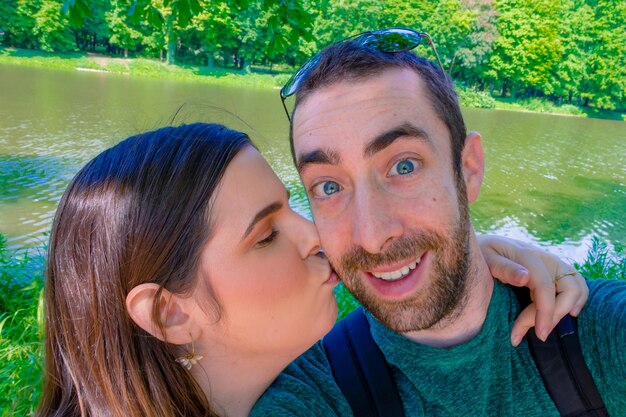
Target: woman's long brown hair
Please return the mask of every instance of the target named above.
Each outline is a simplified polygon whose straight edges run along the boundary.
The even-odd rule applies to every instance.
[[[131,417],[174,416],[213,416],[208,400],[188,372],[174,360],[173,347],[157,339],[135,325],[126,311],[125,298],[132,288],[144,282],[156,283],[174,293],[185,294],[194,288],[199,254],[210,234],[211,219],[210,207],[211,199],[228,165],[240,149],[250,144],[248,136],[220,125],[199,123],[177,127],[168,127],[129,138],[100,154],[86,165],[71,182],[61,200],[55,217],[50,240],[45,285],[46,357],[43,393],[37,416],[108,416]],[[155,321],[159,323],[158,308],[155,304],[153,311]]]

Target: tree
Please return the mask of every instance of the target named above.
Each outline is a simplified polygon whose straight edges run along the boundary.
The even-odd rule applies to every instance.
[[[107,0],[94,0],[96,5],[91,15],[85,18],[82,25],[77,28],[72,26],[72,31],[74,36],[77,49],[88,51],[95,51],[98,45],[103,45],[108,46],[108,42],[110,35],[110,30],[105,19],[106,14],[110,8],[110,2]]]
[[[564,99],[571,103],[573,97],[580,97],[580,87],[585,73],[587,53],[582,46],[589,43],[591,34],[590,30],[593,20],[593,9],[579,0],[563,0],[560,5],[559,18],[559,34],[562,51],[561,59],[556,63],[548,80],[545,85],[544,92],[561,103]]]
[[[224,62],[226,62],[227,51],[233,51],[238,45],[237,40],[240,30],[236,16],[227,3],[219,2],[212,2],[207,5],[202,12],[192,18],[192,26],[190,29],[198,40],[198,46],[206,56],[206,65],[210,67],[214,66],[216,55],[223,51]]]
[[[5,34],[4,39],[5,44],[22,48],[26,48],[35,49],[39,47],[39,42],[34,33],[36,23],[34,15],[35,15],[40,6],[40,0],[5,0],[0,2],[0,15],[3,19],[0,29],[4,30]]]
[[[129,49],[135,50],[143,39],[142,33],[133,26],[137,26],[128,18],[128,11],[130,7],[130,0],[113,0],[111,3],[111,9],[105,13],[105,19],[111,34],[109,41],[111,45],[121,48],[124,52],[124,57],[127,58]]]
[[[138,20],[142,19],[155,28],[165,28],[165,41],[167,45],[167,62],[172,65],[175,61],[175,55],[178,44],[178,36],[180,32],[189,28],[193,17],[198,16],[207,6],[207,0],[136,0],[131,6],[129,13]],[[259,2],[262,10],[273,10],[277,12],[267,19],[268,26],[264,29],[271,34],[267,52],[271,57],[288,48],[289,43],[301,38],[310,38],[310,29],[312,22],[309,14],[298,0],[263,0]],[[80,25],[86,16],[90,14],[94,0],[63,0],[64,5],[63,9],[69,13],[71,22],[76,25]],[[250,5],[250,0],[222,0],[222,2],[234,8],[243,10]]]
[[[75,44],[70,28],[68,18],[61,13],[61,0],[42,0],[40,7],[34,15],[35,23],[33,30],[38,39],[40,47],[45,51],[70,51],[76,49]]]
[[[562,57],[562,50],[558,33],[558,4],[550,0],[501,0],[495,2],[495,7],[500,12],[497,25],[499,36],[494,45],[494,49],[489,61],[489,75],[501,83],[502,95],[506,96],[508,87],[512,89],[513,96],[517,96],[520,89],[542,91],[553,68]]]
[[[437,40],[437,49],[448,73],[452,73],[455,67],[459,52],[465,47],[470,44],[472,32],[476,18],[476,13],[467,8],[462,7],[461,3],[457,0],[445,0],[437,3],[436,9],[427,22],[429,28]]]
[[[493,6],[493,0],[465,0],[460,4],[466,9],[473,14],[472,25],[472,30],[462,43],[459,44],[455,54],[455,58],[458,63],[456,67],[458,73],[455,77],[454,66],[449,73],[455,78],[463,79],[470,85],[479,83],[481,91],[484,87],[484,80],[483,78],[484,66],[487,62],[493,50],[493,46],[498,35],[496,24],[497,22],[497,13]]]
[[[593,10],[594,12],[587,42],[582,44],[582,48],[587,52],[585,73],[580,88],[580,92],[584,106],[593,103],[597,108],[609,109],[626,108],[626,29],[626,3],[622,0],[599,0],[586,2],[594,4]]]

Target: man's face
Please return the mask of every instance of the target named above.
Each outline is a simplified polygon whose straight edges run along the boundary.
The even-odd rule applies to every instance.
[[[449,132],[445,125],[435,114],[422,81],[414,71],[394,68],[378,76],[355,82],[342,82],[317,90],[298,106],[293,122],[294,147],[299,171],[308,194],[314,217],[326,253],[347,287],[376,317],[393,330],[400,332],[429,328],[458,309],[463,300],[465,278],[469,265],[469,226],[465,181],[458,182],[453,172]],[[477,196],[476,181],[470,181],[470,200]],[[480,163],[482,155],[479,136],[469,152],[480,150]],[[464,149],[463,175],[467,178]],[[470,156],[470,177],[475,162]]]

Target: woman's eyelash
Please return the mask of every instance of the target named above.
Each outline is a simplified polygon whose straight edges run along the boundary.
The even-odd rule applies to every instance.
[[[257,247],[264,247],[268,245],[278,236],[279,232],[276,230],[272,230],[272,231],[269,236],[257,242]]]

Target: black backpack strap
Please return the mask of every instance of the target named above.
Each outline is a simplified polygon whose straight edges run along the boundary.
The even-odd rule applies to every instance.
[[[359,307],[335,325],[329,334],[324,337],[323,343],[335,380],[348,402],[355,417],[404,417],[404,411],[397,387],[385,358],[372,337],[363,307]]]
[[[578,327],[576,318],[566,315],[543,343],[537,336],[532,328],[526,336],[530,351],[544,383],[545,388],[555,404],[561,416],[568,417],[600,417],[609,416],[606,408],[584,359],[578,335]],[[530,294],[527,288],[513,288],[522,308],[530,303]]]

